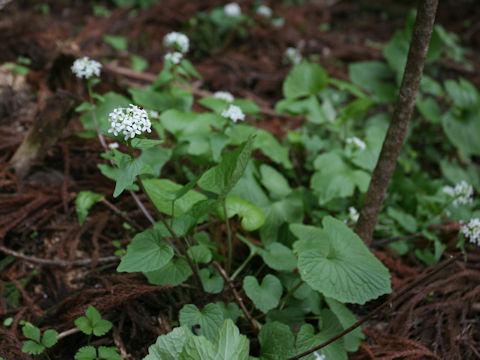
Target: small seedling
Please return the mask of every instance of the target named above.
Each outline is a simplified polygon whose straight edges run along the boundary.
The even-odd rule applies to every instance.
[[[75,325],[84,333],[88,335],[102,336],[106,334],[112,328],[112,324],[110,321],[102,319],[101,314],[93,306],[89,306],[86,311],[85,315],[75,320]]]
[[[33,355],[37,355],[43,353],[47,348],[51,348],[57,343],[58,339],[58,332],[54,330],[50,329],[46,330],[41,337],[41,333],[40,329],[29,322],[25,322],[22,328],[23,335],[28,339],[24,344],[21,351]],[[49,360],[50,358],[46,352],[45,355]]]

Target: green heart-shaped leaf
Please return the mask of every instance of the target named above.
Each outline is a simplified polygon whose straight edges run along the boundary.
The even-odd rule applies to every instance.
[[[117,269],[120,272],[148,272],[158,270],[167,264],[172,258],[174,254],[173,249],[168,242],[163,240],[159,231],[154,229],[149,229],[136,235],[128,246],[126,255],[122,257],[121,261]]]
[[[261,285],[259,285],[257,279],[252,276],[245,276],[243,283],[243,288],[248,297],[250,298],[258,309],[265,313],[274,308],[278,305],[282,294],[282,286],[280,280],[273,275],[269,274],[264,277]]]

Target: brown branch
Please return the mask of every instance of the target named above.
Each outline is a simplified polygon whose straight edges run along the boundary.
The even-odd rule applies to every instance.
[[[355,231],[363,240],[366,244],[370,244],[387,189],[392,177],[406,134],[411,116],[414,109],[416,97],[420,83],[435,18],[438,0],[421,0],[418,6],[417,16],[413,31],[412,38],[400,91],[389,128],[386,135],[379,158],[371,179],[360,213],[359,219],[355,227]]]
[[[103,198],[99,201],[102,203],[112,210],[116,215],[120,217],[130,225],[139,231],[143,231],[143,228],[127,215],[125,214],[113,204],[104,198]]]
[[[72,261],[57,259],[45,259],[33,256],[25,255],[10,249],[0,244],[0,251],[6,254],[14,257],[20,259],[33,263],[44,265],[51,265],[63,267],[68,267],[74,265],[89,265],[94,260],[90,259],[81,259]],[[118,261],[121,258],[117,256],[108,256],[108,257],[97,258],[97,263],[105,263]]]
[[[293,357],[286,359],[289,360],[297,360],[314,352],[332,343],[358,327],[377,314],[383,309],[389,305],[392,305],[394,301],[398,301],[412,290],[431,277],[455,262],[464,255],[460,253],[455,256],[453,256],[436,266],[433,270],[427,271],[424,275],[396,294],[392,294],[389,299],[368,314],[363,317],[351,326],[323,343],[315,347]]]
[[[246,317],[250,323],[253,331],[255,335],[257,335],[259,331],[258,325],[255,322],[255,321],[251,315],[248,311],[242,299],[238,293],[233,283],[225,271],[218,262],[214,261],[211,263],[216,267],[220,274],[224,279],[231,289],[233,293],[237,303]]]

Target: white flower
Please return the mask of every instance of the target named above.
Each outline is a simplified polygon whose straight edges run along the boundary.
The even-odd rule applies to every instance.
[[[352,222],[355,223],[358,221],[359,215],[358,211],[353,207],[349,207],[348,209],[349,211],[349,217]]]
[[[478,218],[472,218],[468,224],[463,224],[460,228],[460,232],[464,234],[465,236],[470,242],[480,246],[480,219]]]
[[[464,181],[462,181],[454,186],[456,187],[446,186],[443,187],[443,192],[449,196],[453,198],[453,204],[456,208],[460,204],[471,204],[473,200],[473,187]]]
[[[115,149],[119,148],[119,144],[117,142],[113,142],[113,143],[108,144],[108,147],[111,149]]]
[[[231,119],[235,124],[238,120],[244,120],[245,116],[242,111],[240,107],[234,105],[230,105],[228,109],[223,111],[221,115],[226,118],[227,118]]]
[[[166,61],[170,61],[174,64],[179,64],[181,61],[183,57],[183,54],[180,52],[176,52],[170,53],[169,51],[164,57],[164,58]]]
[[[213,94],[213,97],[218,99],[222,99],[230,103],[234,101],[234,97],[231,93],[224,91],[218,91]]]
[[[110,128],[108,132],[118,136],[120,132],[124,135],[124,139],[127,140],[141,134],[146,131],[150,133],[151,131],[151,124],[146,111],[134,105],[130,104],[130,108],[116,108],[109,115]]]
[[[326,359],[326,355],[322,354],[318,354],[318,352],[316,351],[314,352],[313,353],[314,357],[315,355],[315,360],[324,360]]]
[[[158,112],[154,110],[150,110],[150,117],[154,118],[158,118],[159,117],[159,113]]]
[[[290,47],[286,49],[285,54],[285,58],[289,64],[298,64],[301,62],[302,58],[301,54],[300,53],[296,48]]]
[[[272,15],[272,9],[267,6],[263,5],[262,5],[257,8],[256,13],[263,16],[267,18],[270,18]]]
[[[284,26],[285,22],[284,18],[280,17],[276,17],[271,20],[272,25],[276,28],[280,28]]]
[[[224,7],[224,11],[226,15],[232,17],[236,17],[240,16],[242,12],[240,7],[237,3],[233,2],[233,3],[226,4]]]
[[[354,138],[347,138],[346,141],[347,144],[352,144],[356,147],[361,150],[365,150],[366,148],[366,144],[360,139],[356,137],[352,137]]]
[[[187,36],[181,33],[177,32],[171,32],[164,37],[163,42],[165,46],[169,46],[173,47],[177,49],[184,54],[188,52],[189,48],[189,40]]]
[[[75,60],[71,68],[72,72],[79,78],[83,78],[87,79],[93,76],[100,77],[100,70],[102,66],[99,62],[89,59],[89,57],[83,57],[83,58]]]

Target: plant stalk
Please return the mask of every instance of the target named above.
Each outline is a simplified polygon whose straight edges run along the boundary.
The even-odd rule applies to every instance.
[[[414,110],[416,97],[419,88],[434,23],[438,0],[421,0],[419,4],[404,74],[398,98],[389,128],[387,132],[377,164],[375,168],[360,212],[360,216],[355,227],[355,231],[368,246],[371,242],[374,230],[385,196],[387,189],[393,175],[396,165],[407,131],[410,119]]]

